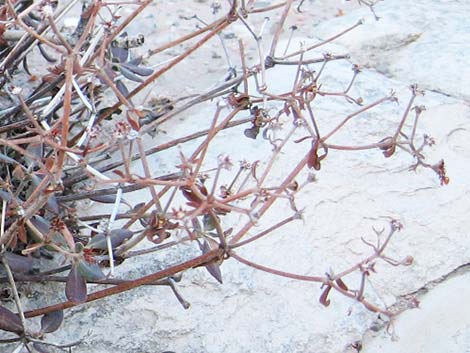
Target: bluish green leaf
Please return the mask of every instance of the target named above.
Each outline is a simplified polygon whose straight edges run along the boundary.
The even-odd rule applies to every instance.
[[[154,71],[153,69],[141,66],[134,65],[129,63],[123,63],[121,64],[121,68],[123,67],[132,72],[140,76],[147,76],[151,75]]]
[[[205,232],[206,231],[210,231],[215,229],[216,227],[216,225],[213,219],[209,214],[205,214],[203,217],[203,223]]]
[[[98,265],[95,263],[90,263],[86,261],[80,260],[77,265],[77,270],[79,274],[80,275],[86,280],[91,281],[100,280],[105,278],[105,276]]]
[[[117,247],[127,240],[131,238],[134,233],[127,229],[115,229],[110,231],[111,244],[113,249]],[[101,233],[94,236],[86,246],[88,248],[96,249],[107,250],[107,243],[105,234]]]

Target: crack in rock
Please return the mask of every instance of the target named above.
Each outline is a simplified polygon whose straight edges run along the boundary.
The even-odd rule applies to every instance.
[[[389,308],[392,312],[396,312],[401,314],[410,309],[419,308],[419,299],[421,298],[439,285],[449,280],[449,279],[457,277],[470,272],[470,261],[459,266],[447,273],[435,279],[428,282],[419,288],[411,292],[398,296],[396,303]],[[362,349],[362,343],[365,339],[366,336],[372,334],[373,337],[378,333],[388,328],[390,321],[384,320],[379,316],[369,327],[364,333],[361,340],[355,341],[346,347],[344,353],[351,353],[360,352]],[[390,339],[394,340],[393,328],[392,330]]]

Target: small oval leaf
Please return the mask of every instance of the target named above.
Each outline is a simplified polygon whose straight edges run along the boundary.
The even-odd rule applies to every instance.
[[[43,236],[47,235],[49,233],[50,229],[50,222],[41,216],[35,215],[30,220],[31,222]]]
[[[223,280],[221,271],[219,265],[215,263],[211,263],[205,266],[208,272],[221,284],[223,284]]]
[[[64,317],[63,310],[57,310],[59,311],[55,311],[45,314],[41,319],[41,332],[44,333],[51,333],[57,330],[61,325]]]
[[[90,196],[89,199],[96,202],[110,204],[114,204],[116,200],[116,194],[112,194],[110,195],[98,195]]]
[[[15,314],[9,310],[1,306],[0,307],[0,330],[2,330],[17,333],[19,334],[23,332],[23,329],[20,318]]]
[[[206,231],[210,231],[215,229],[216,227],[216,225],[213,219],[210,214],[204,214],[202,222],[203,220],[204,230]]]
[[[96,234],[96,235],[92,237],[86,246],[86,248],[99,249],[104,250],[107,248],[106,245],[106,236],[102,233],[98,234]]]
[[[307,160],[307,165],[309,168],[313,168],[318,171],[321,167],[320,162],[318,155],[318,146],[319,148],[318,140],[317,140],[313,142],[311,149],[309,153],[308,162]]]
[[[132,81],[139,82],[143,82],[143,79],[139,76],[131,71],[121,64],[120,68],[119,69],[120,72],[123,76]]]
[[[151,75],[154,71],[153,69],[145,67],[135,65],[128,63],[123,63],[122,62],[121,67],[124,67],[129,70],[138,75],[143,76],[147,76]]]
[[[68,300],[75,304],[85,303],[87,298],[87,289],[85,280],[79,273],[76,265],[73,265],[69,273],[66,284],[65,293]]]
[[[78,273],[87,280],[91,281],[100,280],[105,278],[105,276],[98,265],[95,263],[89,263],[85,261],[79,261],[77,267]]]
[[[51,348],[50,346],[40,342],[34,342],[33,345],[34,348],[37,352],[42,353],[54,353],[49,349]]]
[[[41,143],[32,143],[28,145],[26,149],[29,153],[30,154],[24,156],[26,163],[27,166],[30,167],[37,165],[37,160],[41,159],[43,155],[43,144]]]
[[[9,252],[5,254],[8,264],[13,272],[20,273],[27,273],[32,270],[33,266],[33,260],[31,257],[23,256],[15,254]]]
[[[126,97],[129,95],[129,92],[127,88],[124,83],[120,80],[118,80],[114,83],[116,83],[116,87],[123,96]]]
[[[50,195],[47,201],[46,206],[48,210],[56,215],[59,214],[59,204],[56,197],[54,195]]]
[[[205,267],[211,276],[215,278],[219,283],[223,284],[222,274],[220,269],[220,265],[215,262],[213,262],[206,265],[205,266]],[[207,253],[211,250],[208,243],[204,239],[204,241],[200,247],[203,254]]]
[[[144,202],[140,202],[142,203],[139,203],[135,205],[134,206],[132,210],[134,212],[138,212],[141,208],[145,206],[147,204]]]
[[[137,56],[139,57],[136,57],[126,62],[129,64],[137,66],[141,64],[143,60],[143,57],[141,56]]]
[[[120,63],[125,62],[128,60],[129,54],[129,50],[125,48],[115,47],[117,46],[111,46],[111,53],[114,60],[115,58],[115,61]]]
[[[244,135],[249,138],[254,139],[256,139],[257,135],[259,134],[260,128],[255,126],[251,127],[244,130]]]
[[[386,158],[390,158],[395,152],[396,148],[395,145],[394,145],[389,148],[390,149],[385,150],[382,152],[383,154]]]
[[[110,231],[111,244],[113,249],[119,246],[125,241],[129,239],[133,236],[133,232],[127,229],[115,229]],[[107,248],[107,243],[105,234],[101,233],[94,236],[89,242],[86,247],[95,249],[106,250]]]

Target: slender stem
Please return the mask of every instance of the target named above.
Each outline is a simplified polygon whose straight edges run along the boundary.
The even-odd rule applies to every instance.
[[[305,166],[309,158],[309,152],[304,157],[296,166],[284,180],[282,184],[280,185],[278,193],[282,193],[292,182],[294,179]],[[231,245],[236,243],[247,234],[248,230],[252,228],[255,223],[252,219],[244,225],[232,238],[229,243]],[[277,198],[275,197],[269,197],[267,201],[263,205],[257,212],[260,218],[271,206],[275,202]]]
[[[322,283],[327,284],[329,280],[325,277],[317,276],[309,276],[296,274],[278,270],[258,264],[248,260],[238,255],[234,251],[229,251],[229,255],[238,261],[250,267],[272,274],[282,277],[303,281],[314,282],[318,282]]]
[[[293,0],[288,0],[285,5],[284,8],[282,15],[277,24],[274,36],[272,41],[271,46],[269,53],[270,58],[275,56],[275,52],[279,39],[281,33],[283,29],[285,21],[286,21],[288,14],[293,2]]]
[[[277,230],[283,226],[298,218],[295,214],[294,216],[290,216],[279,222],[273,225],[267,229],[249,238],[231,245],[230,244],[230,249],[233,249],[244,246],[255,241],[276,230]]]
[[[146,178],[151,178],[151,173],[149,165],[147,160],[144,146],[141,138],[140,136],[136,139],[139,152],[139,158],[141,162],[144,172]],[[147,186],[150,190],[151,195],[156,209],[161,212],[162,211],[162,207],[156,191],[154,186],[152,185]]]
[[[392,99],[392,97],[388,96],[386,96],[368,105],[349,115],[339,124],[332,130],[327,134],[322,137],[322,142],[326,141],[327,140],[341,129],[349,120],[358,115],[374,107],[379,105],[384,102]]]
[[[7,274],[8,281],[11,287],[13,295],[14,300],[17,307],[18,312],[21,322],[23,328],[23,332],[26,332],[26,322],[24,313],[20,298],[18,292],[16,285],[15,280],[10,267],[8,263],[8,261],[5,255],[5,248],[2,244],[2,254],[0,255],[1,259],[1,261]]]
[[[97,291],[88,295],[86,301],[87,303],[93,301],[112,295],[114,295],[160,280],[164,278],[172,276],[189,269],[205,265],[214,261],[219,261],[223,255],[223,249],[213,249],[206,253],[182,263],[173,266],[155,273],[142,277],[138,279],[119,284],[113,287]],[[66,301],[61,303],[25,312],[25,317],[29,318],[38,316],[55,311],[69,308],[80,305],[69,301]]]
[[[357,23],[341,32],[334,35],[314,45],[309,46],[303,50],[300,50],[289,54],[282,57],[276,59],[282,60],[298,55],[305,51],[309,51],[324,45],[333,41],[347,33],[353,30],[357,27],[363,24],[362,20],[357,22]]]
[[[158,70],[151,75],[142,83],[128,94],[126,98],[130,99],[140,92],[148,85],[153,82],[166,72],[182,61],[198,49],[205,43],[210,40],[210,39],[229,25],[229,21],[226,19],[215,27],[214,29],[195,44],[162,68]],[[106,118],[120,106],[122,102],[118,102],[103,114],[99,116],[98,122],[100,122]],[[156,122],[148,124],[147,129],[155,128]],[[141,133],[148,131],[144,129]]]

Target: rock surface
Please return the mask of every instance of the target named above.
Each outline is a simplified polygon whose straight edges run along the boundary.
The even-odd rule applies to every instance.
[[[368,14],[368,10],[364,8],[323,23],[316,28],[316,35],[325,38],[333,34],[338,27],[347,28],[363,18],[364,25],[340,38],[336,43],[344,45],[350,50],[355,60],[367,67],[373,68],[387,76],[405,82],[419,82],[423,88],[470,101],[470,89],[463,78],[470,78],[470,69],[468,65],[470,58],[467,42],[470,24],[466,16],[470,10],[470,3],[466,1],[451,1],[439,0],[430,2],[425,0],[413,1],[412,6],[405,1],[391,0],[377,4],[376,11],[381,20],[377,22]]]
[[[284,227],[272,236],[239,251],[241,255],[257,263],[300,274],[321,275],[331,270],[338,272],[370,254],[370,249],[360,241],[361,236],[373,240],[374,228],[386,227],[391,218],[400,220],[405,227],[392,241],[389,250],[390,256],[401,259],[410,254],[415,260],[411,267],[395,268],[380,263],[367,285],[374,302],[389,306],[470,261],[469,228],[470,127],[470,88],[465,78],[470,78],[468,37],[470,24],[466,19],[470,6],[467,1],[418,1],[386,0],[375,6],[381,21],[376,22],[367,7],[352,9],[338,0],[338,6],[348,10],[343,16],[327,20],[318,26],[301,30],[324,39],[364,18],[366,23],[340,39],[327,49],[334,54],[352,52],[352,60],[332,62],[327,65],[323,80],[329,91],[345,87],[351,76],[351,63],[360,63],[364,68],[353,89],[353,96],[362,97],[366,105],[395,90],[400,102],[383,104],[353,121],[335,142],[366,143],[376,142],[398,124],[410,96],[409,86],[415,82],[427,90],[426,96],[417,98],[416,104],[426,106],[417,134],[427,133],[435,138],[437,144],[426,153],[429,161],[445,160],[451,183],[443,187],[433,172],[423,169],[411,173],[407,168],[414,160],[400,152],[386,160],[380,151],[352,152],[334,151],[317,175],[318,181],[310,186],[299,203],[304,209],[304,220]],[[184,310],[167,288],[141,288],[115,297],[66,311],[65,328],[50,336],[56,341],[66,342],[84,337],[84,342],[73,350],[77,353],[100,353],[109,352],[146,353],[169,351],[180,353],[224,352],[229,353],[256,352],[317,353],[354,352],[354,344],[361,341],[365,352],[470,352],[469,324],[453,318],[464,314],[453,295],[469,292],[463,284],[469,277],[455,277],[419,296],[423,310],[405,311],[396,322],[397,343],[384,333],[380,340],[364,334],[377,325],[377,316],[353,301],[333,293],[330,306],[326,308],[319,304],[320,286],[277,277],[248,268],[229,258],[222,267],[224,284],[220,285],[202,269],[186,273],[178,287],[192,308]],[[254,150],[262,156],[267,147],[259,140],[238,144],[243,130],[234,129],[220,144],[220,151],[235,155],[234,159],[251,159]],[[119,269],[120,273],[137,276],[159,268],[168,260],[176,261],[180,255],[167,251],[133,261],[128,259]],[[342,99],[321,99],[315,109],[324,127],[357,109]],[[292,77],[292,68],[280,67],[268,72],[269,89],[281,92],[292,85],[278,77]],[[188,117],[198,123],[214,112],[208,108],[202,108]],[[258,228],[277,220],[283,207],[273,210]],[[452,339],[453,345],[433,346],[431,336],[438,340]],[[192,131],[187,119],[177,127],[181,133]],[[157,157],[150,161],[159,168],[170,168]],[[292,144],[290,153],[300,153],[306,146]],[[446,323],[447,330],[437,330],[436,322]],[[425,319],[427,331],[418,321]],[[442,307],[449,300],[455,305]],[[297,14],[304,24],[309,21]],[[351,283],[357,283],[357,278],[350,278]],[[208,70],[203,64],[198,70]]]
[[[395,340],[391,340],[389,335],[385,333],[375,337],[369,333],[365,335],[362,352],[367,353],[380,352],[387,353],[394,352],[415,353],[438,352],[447,352],[451,353],[470,352],[470,308],[467,303],[470,295],[470,278],[467,268],[455,277],[449,278],[433,287],[424,297],[420,305],[422,309],[405,312],[394,323]]]

